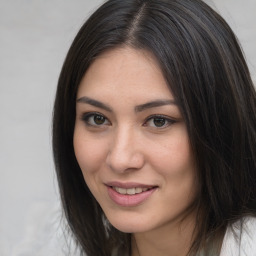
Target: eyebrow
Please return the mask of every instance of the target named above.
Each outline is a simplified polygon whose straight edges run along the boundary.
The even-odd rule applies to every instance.
[[[159,107],[167,105],[177,105],[175,101],[173,100],[163,100],[165,99],[161,100],[162,99],[158,100],[157,100],[143,104],[139,105],[135,107],[135,112],[141,112],[145,110],[150,108]]]
[[[78,99],[77,100],[78,103],[83,103],[91,105],[96,107],[101,108],[109,112],[113,112],[111,108],[112,107],[110,107],[107,105],[103,103],[98,101],[85,96],[83,97],[82,97]]]
[[[177,105],[175,101],[174,100],[158,99],[160,100],[155,100],[147,103],[135,106],[135,112],[141,112],[148,109],[156,107],[159,107],[167,105]],[[88,97],[85,96],[78,99],[77,98],[77,103],[83,103],[91,105],[96,107],[101,108],[109,112],[113,112],[112,108],[109,106],[99,101],[92,99]]]

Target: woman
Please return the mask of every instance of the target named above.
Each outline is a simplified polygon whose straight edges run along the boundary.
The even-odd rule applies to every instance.
[[[89,256],[102,255],[127,255],[132,256],[157,255],[255,255],[256,197],[256,95],[244,57],[235,36],[225,21],[201,0],[110,0],[101,6],[80,29],[66,57],[59,80],[54,110],[53,131],[53,149],[61,196],[66,217],[76,240],[84,253]]]

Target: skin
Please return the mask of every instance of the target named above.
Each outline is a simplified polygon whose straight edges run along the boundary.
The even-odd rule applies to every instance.
[[[195,217],[193,212],[187,213],[188,208],[195,201],[196,191],[196,170],[187,132],[186,126],[181,115],[180,111],[155,59],[150,53],[146,51],[123,47],[105,52],[95,59],[87,71],[80,84],[77,95],[76,120],[74,134],[74,147],[77,160],[81,168],[85,180],[92,193],[100,205],[111,224],[121,231],[133,233],[132,246],[132,256],[155,255],[186,255],[190,247],[194,229]],[[155,191],[144,201],[139,205],[128,207],[118,205],[109,197],[107,183],[114,181],[125,183],[132,182],[156,186]],[[160,100],[166,102],[156,106],[142,105]]]

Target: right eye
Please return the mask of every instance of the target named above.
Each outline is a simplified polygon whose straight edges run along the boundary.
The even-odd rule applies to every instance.
[[[110,125],[110,123],[107,118],[103,115],[98,113],[85,113],[87,114],[83,114],[82,119],[86,124],[86,125],[93,126],[97,126]]]

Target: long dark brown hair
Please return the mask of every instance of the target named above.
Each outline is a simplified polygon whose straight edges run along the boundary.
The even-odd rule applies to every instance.
[[[198,194],[194,207],[197,211],[197,234],[189,252],[191,256],[208,246],[221,241],[228,225],[244,216],[256,213],[256,95],[245,60],[235,35],[225,21],[213,10],[203,2],[198,0],[108,0],[84,24],[73,41],[63,66],[59,79],[54,108],[53,125],[53,152],[63,208],[70,228],[76,240],[84,252],[89,256],[110,256],[115,247],[129,253],[131,235],[123,233],[110,226],[107,231],[102,210],[86,185],[74,153],[73,138],[76,110],[76,94],[80,82],[91,63],[100,54],[109,49],[126,45],[151,52],[156,58],[164,76],[179,106],[185,121],[197,166],[199,183]]]

